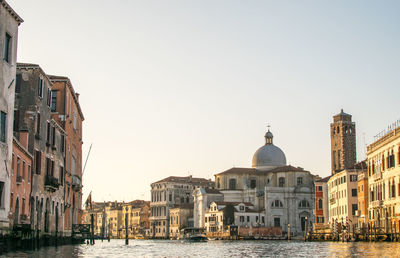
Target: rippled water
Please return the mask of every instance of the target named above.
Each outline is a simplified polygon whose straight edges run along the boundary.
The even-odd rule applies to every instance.
[[[131,240],[128,246],[124,246],[124,240],[111,240],[111,242],[97,240],[95,245],[68,245],[56,247],[44,247],[37,251],[12,252],[0,257],[50,257],[54,258],[67,257],[380,257],[400,257],[400,243],[367,243],[363,242],[351,243],[323,242],[303,242],[271,241],[215,241],[192,243],[178,241],[158,240]]]

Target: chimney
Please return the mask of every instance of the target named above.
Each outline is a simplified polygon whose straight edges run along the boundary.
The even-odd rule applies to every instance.
[[[27,130],[20,130],[19,133],[19,141],[22,146],[26,149],[28,148],[29,136],[29,131]]]
[[[79,98],[80,94],[76,92],[75,94],[78,101],[79,103]]]

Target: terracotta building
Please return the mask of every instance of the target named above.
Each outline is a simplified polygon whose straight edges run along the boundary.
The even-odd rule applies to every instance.
[[[66,133],[51,116],[51,97],[52,83],[46,74],[39,65],[33,64],[24,64],[18,63],[17,70],[15,95],[14,120],[14,134],[17,138],[21,138],[21,133],[29,132],[28,143],[28,151],[33,154],[34,159],[34,163],[32,167],[32,190],[30,202],[31,208],[33,212],[31,220],[32,227],[39,236],[46,235],[70,235],[65,233],[63,224],[64,218],[64,168],[65,146],[64,141]]]
[[[20,132],[20,138],[18,141],[14,136],[13,142],[13,146],[10,182],[10,211],[9,215],[10,219],[10,226],[13,228],[30,226],[30,215],[29,204],[31,189],[31,172],[33,157],[31,153],[27,150],[28,146],[28,139],[29,135],[28,132]]]
[[[84,117],[79,102],[79,94],[75,92],[75,91],[69,77],[49,75],[49,77],[52,83],[51,96],[51,110],[52,118],[62,127],[66,134],[65,141],[65,181],[66,185],[65,190],[65,202],[66,206],[65,211],[65,217],[64,226],[66,232],[70,232],[73,224],[79,224],[82,216],[82,158],[82,124]]]
[[[327,183],[331,176],[329,176],[315,181],[315,207],[314,211],[315,219],[315,226],[318,227],[322,227],[326,225],[329,221],[329,208],[328,201],[329,203],[328,192],[328,185]]]
[[[368,197],[368,175],[367,171],[364,171],[358,175],[357,189],[358,195],[358,209],[357,213],[358,219],[358,228],[365,228],[368,223],[368,204],[369,206]]]

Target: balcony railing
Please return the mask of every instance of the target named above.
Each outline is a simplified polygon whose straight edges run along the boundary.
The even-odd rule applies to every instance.
[[[49,175],[48,174],[45,178],[45,187],[47,187],[56,190],[54,189],[58,189],[59,185],[58,177],[57,179],[56,177]]]
[[[71,181],[72,186],[73,190],[78,191],[80,190],[82,186],[81,184],[81,180],[79,176],[75,175],[73,175]]]
[[[383,200],[375,200],[377,201],[373,201],[372,200],[371,205],[372,208],[377,207],[382,207],[383,205]]]
[[[380,172],[376,172],[376,173],[372,175],[372,179],[375,181],[380,180],[382,177],[382,173]]]

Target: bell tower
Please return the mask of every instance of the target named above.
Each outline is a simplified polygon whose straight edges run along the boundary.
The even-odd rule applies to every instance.
[[[333,117],[333,123],[330,124],[331,146],[331,166],[332,174],[350,167],[356,163],[356,135],[355,124],[352,120],[352,115],[344,113],[342,108],[340,113],[334,116]]]

